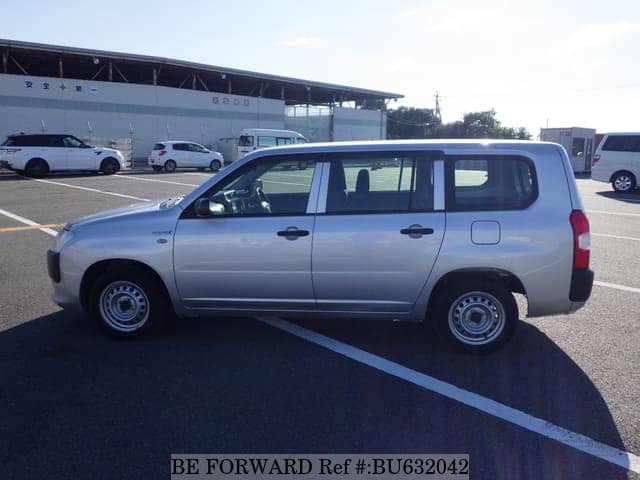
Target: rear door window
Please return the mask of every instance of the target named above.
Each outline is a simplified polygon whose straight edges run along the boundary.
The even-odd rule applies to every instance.
[[[177,144],[173,144],[173,150],[182,151],[189,151],[189,147],[188,144],[182,143],[175,143]]]
[[[433,209],[433,169],[432,160],[424,153],[369,152],[365,153],[355,153],[333,154],[331,160],[326,209],[326,214],[371,213],[429,211]]]
[[[448,188],[447,203],[447,209],[455,211],[510,210],[525,209],[536,200],[538,192],[537,179],[533,162],[525,157],[515,156],[486,156],[453,156],[447,157],[447,184]]]

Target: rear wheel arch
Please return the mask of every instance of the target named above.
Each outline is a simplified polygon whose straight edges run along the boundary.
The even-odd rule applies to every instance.
[[[609,181],[613,186],[614,190],[618,190],[614,184],[617,177],[624,175],[628,177],[632,181],[628,189],[630,191],[636,188],[638,184],[638,177],[632,172],[628,170],[622,169],[618,170],[612,174]],[[619,191],[625,191],[624,189]]]
[[[149,274],[160,287],[173,307],[173,302],[165,283],[158,273],[151,267],[144,263],[139,261],[126,259],[107,259],[95,263],[86,270],[83,276],[80,287],[80,301],[83,308],[88,311],[90,303],[90,294],[93,286],[99,277],[103,274],[109,271],[123,270],[134,267],[142,270]]]
[[[526,296],[526,291],[521,281],[517,276],[510,272],[502,269],[494,268],[472,268],[468,269],[462,269],[449,272],[440,277],[431,292],[428,303],[427,312],[427,316],[431,312],[438,297],[445,288],[446,290],[447,285],[456,284],[462,281],[473,280],[482,280],[489,284],[496,283],[503,285],[509,291],[513,293],[518,293]]]
[[[50,171],[50,166],[48,162],[44,158],[38,157],[34,157],[29,160],[25,165],[25,169],[24,169],[27,174],[35,174],[39,175],[47,173]],[[41,172],[34,172],[32,171],[35,165],[40,163],[47,167]]]

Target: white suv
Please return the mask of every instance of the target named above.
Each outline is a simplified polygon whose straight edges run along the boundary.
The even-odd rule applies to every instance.
[[[156,143],[149,157],[149,164],[156,173],[164,169],[167,172],[172,172],[179,168],[185,167],[203,169],[208,168],[212,171],[218,171],[223,165],[223,156],[218,152],[210,150],[199,144],[193,142],[181,141],[165,141]]]
[[[60,134],[34,134],[30,135],[13,135],[8,137],[0,148],[0,166],[12,170],[32,176],[40,176],[53,171],[77,170],[86,171],[100,171],[105,174],[113,174],[124,167],[124,157],[118,150],[88,145],[72,135]]]
[[[604,182],[611,183],[614,190],[621,193],[629,192],[637,188],[640,177],[640,132],[633,133],[612,133],[606,134],[600,143],[592,160],[592,179]]]

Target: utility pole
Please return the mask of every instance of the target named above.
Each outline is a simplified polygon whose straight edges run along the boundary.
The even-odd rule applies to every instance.
[[[441,96],[439,96],[439,92],[437,90],[435,96],[434,94],[435,99],[435,103],[434,114],[435,118],[438,123],[441,123],[441,117],[440,100]]]

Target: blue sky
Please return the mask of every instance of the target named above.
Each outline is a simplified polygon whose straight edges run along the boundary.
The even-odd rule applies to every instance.
[[[603,131],[640,130],[640,2],[636,0],[567,0],[507,1],[503,0],[385,1],[295,1],[245,2],[144,0],[78,1],[3,0],[1,37],[14,39],[162,56],[402,93],[407,97],[398,104],[433,107],[433,94],[440,91],[444,121],[460,119],[464,112],[496,108],[499,119],[509,126],[526,126],[535,136],[548,119],[550,126],[586,126]]]

